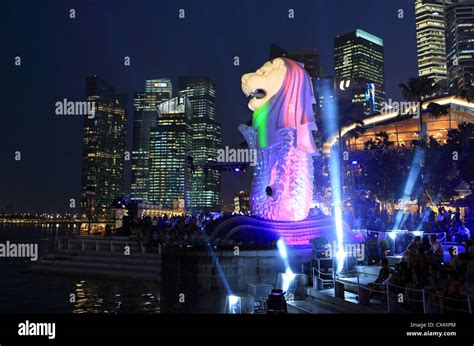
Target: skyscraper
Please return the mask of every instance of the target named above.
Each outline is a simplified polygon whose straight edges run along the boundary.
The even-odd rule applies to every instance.
[[[208,77],[200,76],[186,76],[178,78],[178,92],[180,96],[186,96],[190,103],[192,108],[193,116],[191,123],[192,131],[192,142],[190,154],[194,168],[190,178],[190,209],[195,212],[207,212],[220,210],[221,206],[221,193],[220,188],[221,172],[213,165],[217,162],[218,150],[221,145],[221,126],[215,119],[215,88],[214,84]]]
[[[359,87],[353,87],[352,102],[362,104],[364,109],[364,113],[369,113],[380,110],[381,106],[381,102],[385,100],[384,77],[384,48],[382,39],[358,28],[356,31],[344,35],[336,36],[334,43],[335,76],[337,84],[352,80],[348,83]]]
[[[81,196],[81,212],[92,217],[107,217],[109,208],[114,199],[124,196],[124,159],[126,128],[126,94],[116,93],[114,88],[96,76],[86,79],[86,101],[94,103],[94,116],[85,118],[83,136],[82,173]]]
[[[445,16],[446,24],[446,46],[448,74],[448,86],[450,94],[466,95],[467,94],[474,98],[474,0],[459,0],[454,2],[446,8]]]
[[[192,130],[191,126],[192,114],[191,104],[186,96],[178,96],[158,104],[158,117],[156,126],[150,128],[150,143],[149,152],[150,160],[149,183],[148,200],[152,203],[160,206],[165,209],[172,209],[176,211],[184,211],[189,209],[189,174],[190,170],[188,162],[188,157],[191,151],[192,137]]]
[[[233,203],[234,211],[237,212],[246,212],[250,211],[250,196],[248,191],[242,191],[234,193],[233,198]]]
[[[450,0],[415,0],[416,29],[417,48],[418,58],[418,66],[419,76],[425,76],[433,79],[441,84],[441,93],[447,93],[446,83],[447,75],[445,36],[445,26],[444,15],[446,4],[449,4]]]
[[[148,202],[150,156],[149,158],[150,136],[150,129],[156,126],[158,117],[158,105],[163,102],[172,98],[172,84],[170,79],[154,79],[145,81],[145,92],[136,94],[134,102],[134,115],[132,165],[131,199],[137,201]]]

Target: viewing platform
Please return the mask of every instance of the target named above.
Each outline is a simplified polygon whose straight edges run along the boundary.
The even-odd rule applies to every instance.
[[[161,257],[159,253],[147,253],[143,247],[136,241],[126,237],[81,236],[57,241],[55,251],[47,255],[31,268],[32,273],[48,274],[64,276],[74,276],[103,279],[124,280],[138,280],[160,282],[161,276]]]

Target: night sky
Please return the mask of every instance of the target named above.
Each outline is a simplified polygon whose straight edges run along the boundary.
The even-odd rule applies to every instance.
[[[253,71],[268,60],[270,43],[275,43],[284,48],[314,48],[320,51],[321,63],[329,74],[333,74],[333,41],[335,36],[360,28],[383,38],[385,47],[385,81],[387,97],[401,99],[398,84],[417,74],[414,0],[346,0],[236,1],[225,0],[161,1],[16,1],[2,1],[0,22],[2,26],[2,52],[0,56],[2,108],[0,132],[0,210],[10,204],[17,211],[35,212],[48,211],[69,212],[69,198],[75,198],[79,207],[83,118],[79,116],[57,116],[54,103],[64,98],[75,101],[84,101],[86,76],[95,74],[129,96],[128,150],[131,151],[132,107],[134,91],[143,90],[145,79],[172,77],[175,87],[177,75],[206,75],[216,82],[217,119],[223,126],[223,144],[236,148],[242,140],[237,130],[238,125],[248,120],[251,114],[246,105],[247,101],[240,89],[240,78],[243,73]],[[223,178],[224,203],[230,205],[232,193],[249,186],[249,176],[226,173]],[[14,161],[14,151],[21,151],[22,161]],[[186,19],[178,19],[179,8],[185,9]],[[15,55],[22,58],[21,68],[14,65]],[[131,56],[131,66],[124,66],[124,56]],[[233,56],[240,56],[240,66],[233,66]],[[70,8],[76,9],[76,19],[69,19]],[[295,9],[295,19],[288,19],[289,8]],[[398,9],[404,9],[404,19],[398,19]],[[127,186],[129,186],[129,167],[127,167]]]

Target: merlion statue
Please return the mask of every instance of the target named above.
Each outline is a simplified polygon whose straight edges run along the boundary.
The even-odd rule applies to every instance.
[[[255,167],[250,198],[251,209],[254,215],[273,221],[300,221],[307,217],[313,195],[313,163],[312,156],[318,154],[311,131],[317,130],[313,112],[314,96],[310,77],[300,64],[287,58],[278,58],[267,62],[255,72],[242,75],[242,90],[246,96],[251,97],[248,106],[253,112],[252,126],[240,125],[239,129],[251,149],[257,149],[257,162]]]

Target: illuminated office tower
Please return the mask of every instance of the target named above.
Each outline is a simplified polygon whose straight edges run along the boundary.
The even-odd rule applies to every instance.
[[[444,18],[445,6],[451,1],[443,0],[415,0],[416,32],[419,76],[425,76],[433,79],[441,85],[441,93],[447,93],[446,85],[447,73],[445,35],[445,22]]]
[[[170,79],[154,79],[150,80],[146,80],[144,92],[137,93],[134,100],[134,114],[132,164],[131,193],[131,199],[137,201],[148,202],[150,156],[149,158],[150,135],[150,128],[156,127],[158,114],[157,111],[159,104],[172,98],[172,84]]]
[[[349,80],[348,85],[353,85],[353,89],[352,102],[363,104],[364,113],[368,114],[381,109],[381,102],[385,100],[384,75],[384,48],[382,39],[358,28],[356,31],[344,35],[336,36],[334,43],[334,55],[336,84],[338,85]]]
[[[191,104],[193,115],[193,119],[191,123],[192,131],[192,143],[190,155],[192,157],[193,171],[190,177],[190,209],[194,212],[204,212],[217,211],[221,209],[221,194],[220,187],[221,173],[216,167],[218,151],[221,145],[221,125],[215,119],[215,87],[213,82],[209,78],[202,76],[187,76],[183,77],[178,77],[178,92],[180,96],[186,96]]]
[[[250,211],[250,196],[248,191],[240,191],[233,194],[233,200],[234,212],[246,212]]]
[[[108,217],[109,207],[116,198],[124,197],[124,159],[126,128],[126,94],[116,93],[115,89],[96,76],[86,78],[86,101],[94,103],[95,112],[93,117],[85,117],[83,136],[82,173],[81,194],[81,212],[90,217]]]
[[[189,196],[188,192],[189,182],[189,171],[188,157],[191,149],[192,133],[191,123],[192,117],[192,110],[191,105],[187,97],[183,96],[178,96],[159,104],[157,122],[155,127],[150,128],[150,147],[149,152],[150,160],[149,183],[148,199],[150,203],[160,206],[165,209],[172,209],[177,212],[185,211],[189,209]]]
[[[474,97],[474,0],[464,1],[460,0],[455,2],[447,7],[445,12],[446,28],[446,43],[449,93],[458,95]]]

